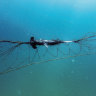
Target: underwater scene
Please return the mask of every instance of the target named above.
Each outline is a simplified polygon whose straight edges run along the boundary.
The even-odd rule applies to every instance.
[[[0,0],[0,96],[96,96],[96,40],[96,0]]]

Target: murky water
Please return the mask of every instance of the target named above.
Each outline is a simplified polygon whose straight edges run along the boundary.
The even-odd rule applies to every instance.
[[[85,36],[86,33],[91,32],[93,33],[96,32],[96,9],[95,5],[96,1],[94,0],[73,0],[75,1],[67,0],[46,0],[48,1],[40,0],[5,0],[1,0],[0,3],[0,40],[24,41],[29,41],[31,36],[33,36],[37,39],[49,39],[72,40],[76,40],[81,38]],[[62,59],[48,62],[44,62],[37,64],[32,64],[32,65],[25,68],[23,68],[17,71],[13,71],[3,75],[0,75],[0,96],[95,96],[96,94],[96,82],[95,84],[96,78],[95,74],[96,72],[96,63],[95,59],[96,55],[93,54],[91,55],[72,57],[66,59]],[[34,55],[35,53],[31,46],[20,46],[22,47],[16,49],[11,55],[7,54],[0,63],[3,66],[0,66],[0,71],[7,68],[17,67],[18,66],[27,64],[41,60],[41,56],[42,60],[49,59],[53,59],[57,58],[57,55],[61,57],[65,56],[65,53],[68,53],[67,56],[70,56],[66,48],[71,48],[67,44],[65,49],[65,45],[59,45],[61,46],[48,47],[48,51],[46,47],[39,47],[38,51],[40,56],[38,56],[38,54]],[[75,51],[77,55],[78,51],[79,46],[71,44],[72,51],[71,49],[72,55]],[[5,46],[4,44],[3,47],[0,44],[0,50],[2,50],[2,48],[8,48],[11,46],[9,45]],[[81,52],[90,52],[86,48]],[[96,44],[93,41],[94,45]],[[94,48],[96,48],[95,45]],[[59,49],[59,51],[56,50]],[[92,49],[89,50],[91,51]],[[1,55],[0,58],[1,60]]]

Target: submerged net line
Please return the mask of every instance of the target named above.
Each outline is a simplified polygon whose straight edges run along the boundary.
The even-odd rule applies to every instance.
[[[0,43],[4,42],[7,43],[5,42],[9,43],[13,43],[14,44],[15,43],[20,45],[23,44],[30,44],[30,42],[26,42],[18,41],[14,41],[4,40],[0,40]],[[66,42],[63,43],[71,43],[71,42],[78,43],[83,40],[88,39],[94,37],[96,37],[96,35],[92,35],[90,36],[89,36],[76,40],[69,42],[64,41]],[[95,34],[96,34],[96,33],[95,32]]]
[[[4,42],[7,43],[20,44],[18,45],[25,44],[30,44],[30,42],[26,42],[18,41],[14,41],[4,40],[0,40],[0,43]]]
[[[10,69],[2,72],[0,72],[0,75],[3,75],[13,71],[16,71],[26,67],[30,66],[34,64],[39,64],[48,62],[53,61],[65,59],[78,57],[81,56],[91,55],[96,54],[96,53],[89,53],[85,54],[81,54],[70,56],[58,58],[46,60],[43,61],[43,60],[39,62],[35,62],[28,64],[15,68]]]
[[[67,56],[63,57],[65,56],[55,58],[57,57],[54,58],[56,59],[49,59],[41,60],[37,62],[36,60],[36,62],[32,61],[32,63],[27,63],[24,65],[19,65],[19,67],[17,66],[16,68],[16,66],[12,68],[1,71],[0,74],[1,75],[14,71],[16,71],[26,67],[30,66],[34,64],[39,64],[48,62],[58,60],[72,58],[80,56],[91,55],[96,54],[96,52],[92,52],[93,50],[92,48],[91,50],[91,54],[88,49],[87,53],[81,53],[76,55],[75,53],[75,55],[71,55],[67,54],[70,56]],[[95,43],[91,40],[95,40],[96,42],[96,33],[94,34],[89,35],[91,36],[87,36],[77,40],[74,40],[70,42],[68,41],[64,41],[65,44],[69,44],[73,42],[74,43],[79,45],[80,47],[80,52],[82,47],[87,47],[89,49],[93,47],[95,51],[96,49],[96,43],[95,46],[90,46],[90,40],[93,45],[95,45],[92,43]],[[2,56],[6,56],[6,55],[11,53],[11,52],[15,50],[15,48],[16,48],[24,44],[28,44],[27,45],[31,43],[29,42],[15,41],[4,40],[0,40],[0,44],[1,44],[0,46],[2,49],[2,45],[1,43],[5,43],[3,44],[8,43],[9,45],[9,43],[13,45],[16,45],[14,46],[13,46],[7,50],[1,49],[0,52],[0,57],[1,55],[0,59]],[[89,45],[88,45],[84,43],[89,43]],[[69,50],[70,52],[70,47]],[[85,51],[84,49],[83,51]],[[34,52],[34,49],[33,50]]]

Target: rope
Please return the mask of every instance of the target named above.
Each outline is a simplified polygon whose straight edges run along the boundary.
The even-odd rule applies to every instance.
[[[12,43],[23,44],[30,44],[30,42],[26,42],[16,41],[12,41],[4,40],[0,40],[0,42]]]

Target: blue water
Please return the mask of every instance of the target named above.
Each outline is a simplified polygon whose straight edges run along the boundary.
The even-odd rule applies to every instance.
[[[30,36],[35,36],[36,39],[58,39],[58,38],[62,40],[74,40],[80,38],[86,34],[88,32],[96,32],[96,5],[95,7],[96,1],[94,0],[42,0],[0,0],[0,40],[28,41],[30,38]],[[42,64],[33,65],[23,69],[0,76],[0,96],[95,96],[96,94],[96,75],[95,77],[96,71],[96,60],[95,62],[96,55],[92,55],[88,56],[84,56],[56,61],[51,62],[47,62]]]

